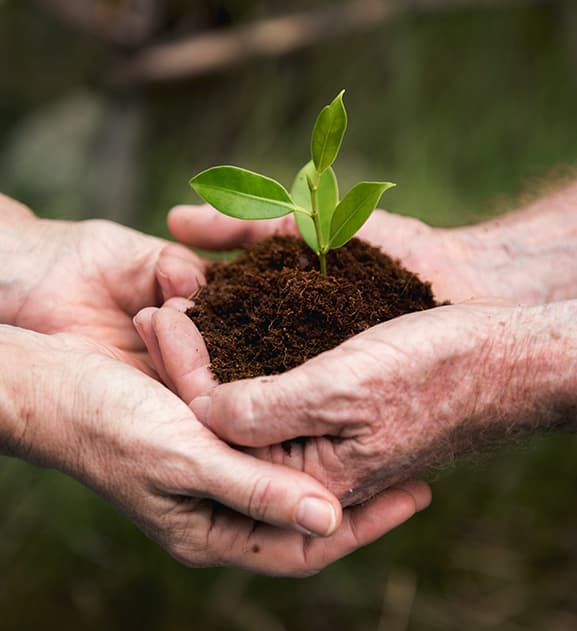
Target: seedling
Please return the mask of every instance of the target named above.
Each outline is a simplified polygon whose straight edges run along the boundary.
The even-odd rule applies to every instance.
[[[343,100],[344,89],[337,96],[331,104],[323,108],[316,120],[311,139],[311,159],[297,174],[290,193],[278,182],[265,176],[234,166],[217,166],[201,172],[190,180],[190,185],[205,201],[224,214],[241,219],[270,219],[294,213],[297,226],[304,240],[318,256],[321,274],[326,275],[326,257],[329,250],[342,247],[352,238],[372,213],[384,192],[396,184],[389,182],[362,182],[355,185],[339,202],[339,190],[336,176],[332,166],[338,155],[347,126],[347,114]]]

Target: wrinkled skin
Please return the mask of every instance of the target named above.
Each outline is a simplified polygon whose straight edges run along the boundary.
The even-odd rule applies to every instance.
[[[201,424],[183,402],[152,377],[157,377],[147,352],[131,321],[139,309],[194,292],[202,280],[203,262],[188,250],[105,221],[73,223],[38,220],[24,207],[0,195],[3,224],[0,234],[0,257],[5,263],[0,280],[4,298],[0,311],[0,353],[4,353],[3,400],[0,428],[0,452],[63,471],[95,489],[181,562],[192,566],[233,565],[269,574],[305,576],[390,530],[430,502],[429,488],[424,484],[406,483],[383,494],[366,506],[343,513],[337,499],[310,476],[256,459],[231,448]],[[327,538],[311,538],[299,515],[299,503],[304,497],[325,501],[333,518],[318,531]]]
[[[503,384],[499,376],[506,348],[499,341],[507,328],[513,313],[511,307],[465,304],[408,315],[377,326],[284,374],[205,387],[210,377],[210,361],[199,332],[185,315],[172,308],[148,309],[138,316],[145,340],[152,334],[157,350],[151,349],[151,356],[183,400],[188,401],[198,418],[215,433],[231,443],[252,449],[259,457],[305,471],[323,482],[346,505],[360,503],[395,483],[407,479],[466,450],[478,429],[488,441],[495,416],[494,403]],[[289,450],[280,443],[306,435],[305,443],[293,443]]]
[[[3,382],[9,384],[19,407],[14,417],[27,416],[28,422],[16,441],[7,441],[10,453],[64,471],[88,485],[113,504],[178,560],[190,566],[233,565],[263,573],[296,576],[312,575],[327,564],[382,535],[429,503],[428,488],[419,484],[405,485],[386,493],[361,508],[346,511],[336,532],[328,538],[313,538],[294,531],[298,501],[304,496],[320,498],[332,504],[339,522],[341,518],[339,503],[317,482],[301,473],[260,461],[229,447],[198,422],[188,407],[163,386],[136,369],[109,357],[102,348],[85,338],[68,334],[44,335],[0,325],[4,348],[19,359]],[[19,377],[32,364],[35,368],[34,384]]]
[[[189,404],[201,421],[228,442],[251,449],[261,457],[306,471],[321,480],[347,505],[361,502],[400,480],[408,479],[431,465],[445,463],[461,453],[489,445],[526,430],[534,420],[516,424],[523,415],[519,410],[530,391],[521,376],[512,373],[511,356],[516,360],[515,323],[522,311],[499,301],[476,301],[408,315],[375,327],[285,374],[221,385],[211,382],[210,360],[200,334],[184,315],[173,309],[145,310],[138,315],[139,329],[154,362],[168,384]],[[466,230],[435,230],[415,220],[377,212],[360,234],[430,280],[438,298],[455,301],[499,290],[500,277],[491,266],[493,258]],[[242,222],[219,215],[209,208],[176,207],[169,216],[169,228],[179,240],[205,248],[220,247],[215,238],[226,247],[245,245],[275,232],[295,232],[292,217],[266,222]],[[286,449],[279,443],[305,436],[307,440]],[[200,224],[211,227],[199,238],[193,235]],[[184,310],[187,302],[171,305]]]
[[[216,431],[235,444],[255,448],[260,457],[307,471],[327,484],[346,505],[366,499],[390,484],[405,479],[416,470],[407,466],[405,456],[398,455],[397,461],[391,461],[383,451],[378,432],[364,421],[376,407],[375,390],[387,373],[373,357],[373,340],[348,342],[330,355],[314,359],[297,370],[296,381],[289,385],[283,376],[257,381],[253,401],[249,382],[220,387],[216,392],[227,407],[219,421],[208,421],[202,400],[194,402],[193,406],[207,423],[214,422]],[[210,361],[203,340],[196,329],[185,316],[172,310],[145,309],[136,317],[135,323],[148,348],[155,367],[164,381],[187,402],[217,386],[209,370]],[[449,246],[445,234],[438,234],[419,221],[376,212],[364,229],[366,239],[382,247],[382,236],[388,237],[387,251],[430,278],[436,270],[438,280],[433,287],[443,295],[444,270],[452,265],[447,254],[460,251],[458,245]],[[172,210],[168,220],[170,231],[181,241],[202,248],[215,250],[244,246],[276,232],[297,234],[294,220],[290,216],[270,221],[248,222],[225,217],[208,206],[198,207],[181,206]],[[293,444],[290,451],[277,443],[302,435],[310,435],[314,417],[321,413],[336,424],[325,439],[321,437],[303,444]],[[274,403],[266,397],[269,418],[256,421],[253,434],[249,441],[244,430],[252,423],[253,408],[261,397],[277,379],[287,385],[282,396],[274,389]],[[347,419],[351,409],[358,409],[358,432],[350,441],[341,441],[342,428],[338,427],[338,421]],[[294,403],[300,405],[296,417],[304,421],[299,434],[268,434],[272,427],[290,428],[289,416],[295,414]],[[473,290],[464,277],[453,293],[468,296]],[[190,303],[175,299],[166,305],[184,311]],[[361,366],[369,363],[371,371],[363,375],[364,383],[358,381]],[[426,254],[429,259],[415,260],[414,252]],[[373,436],[373,454],[369,445],[367,433]],[[339,353],[335,368],[333,353]],[[225,388],[234,388],[227,397]],[[380,405],[387,406],[383,396]],[[362,348],[368,348],[366,357]]]
[[[398,259],[410,270],[431,283],[436,297],[440,301],[460,302],[475,297],[497,296],[508,297],[508,288],[501,269],[492,268],[496,258],[494,250],[490,252],[485,241],[475,238],[475,232],[468,229],[435,229],[418,220],[378,210],[374,212],[356,236],[381,249],[388,255]],[[183,243],[208,250],[217,250],[244,247],[275,233],[298,234],[293,217],[288,215],[279,219],[264,221],[243,221],[221,215],[209,206],[196,207],[178,206],[171,211],[168,218],[169,227],[174,236]]]
[[[150,363],[146,356],[146,350],[132,324],[132,317],[142,308],[158,304],[175,295],[185,296],[195,292],[203,281],[204,261],[185,247],[142,234],[111,222],[99,220],[74,222],[39,220],[21,206],[20,218],[10,235],[10,249],[0,247],[0,260],[8,271],[0,277],[0,288],[3,294],[0,316],[1,322],[49,334],[63,332],[79,334],[105,345],[108,352],[150,373]],[[0,195],[0,211],[18,204]]]

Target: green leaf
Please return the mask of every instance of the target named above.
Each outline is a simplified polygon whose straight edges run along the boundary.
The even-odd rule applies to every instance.
[[[339,94],[330,105],[323,108],[316,121],[313,130],[311,142],[311,153],[314,164],[318,172],[322,172],[334,163],[340,149],[347,126],[347,115],[343,100],[344,89]]]
[[[279,217],[294,211],[294,203],[286,189],[275,180],[247,170],[232,166],[217,166],[202,172],[190,180],[191,187],[207,202],[224,214],[234,217],[245,219],[267,219]]]
[[[328,168],[321,176],[317,195],[319,215],[323,245],[328,243],[330,232],[330,224],[332,216],[338,202],[338,186],[336,176],[332,168]],[[316,175],[315,164],[311,160],[298,173],[291,189],[291,196],[297,205],[307,210],[312,210],[312,200],[308,181],[314,181]],[[303,213],[295,212],[295,219],[299,230],[306,243],[318,254],[319,250],[313,219]]]
[[[334,213],[331,224],[329,244],[332,250],[341,247],[349,241],[365,222],[375,208],[383,193],[396,184],[388,182],[363,182],[354,186],[346,195],[339,204]]]

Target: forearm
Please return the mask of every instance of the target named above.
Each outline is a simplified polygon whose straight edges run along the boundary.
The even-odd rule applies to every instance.
[[[501,315],[490,317],[485,330],[471,345],[471,353],[464,339],[460,350],[456,347],[447,362],[458,369],[447,368],[447,377],[443,378],[443,367],[439,367],[440,381],[433,385],[438,391],[427,394],[421,418],[427,419],[427,410],[434,410],[429,419],[413,428],[414,436],[407,439],[408,445],[418,441],[415,436],[423,436],[423,441],[413,454],[409,445],[399,464],[404,470],[400,476],[414,475],[424,467],[442,465],[466,454],[480,452],[519,440],[536,433],[556,431],[576,431],[577,425],[577,300],[537,306],[504,309]]]
[[[102,453],[109,445],[102,448],[102,436],[110,434],[111,424],[100,416],[105,402],[101,394],[93,392],[90,372],[100,370],[105,358],[94,352],[92,345],[81,338],[70,338],[64,335],[47,335],[8,325],[0,325],[0,456],[14,457],[35,465],[59,470],[96,489],[100,479],[105,477],[104,465],[100,460]],[[109,388],[109,399],[115,399],[113,388]]]
[[[526,304],[538,304],[577,297],[577,181],[531,203],[521,210],[488,222],[464,228],[456,229],[454,233],[460,246],[463,269],[468,270],[471,286],[478,286],[480,294],[503,297]]]
[[[577,319],[577,300],[573,300],[530,307],[510,308],[509,313],[491,324],[492,334],[485,342],[479,360],[477,390],[474,407],[469,417],[460,423],[463,429],[477,429],[489,437],[494,431],[496,438],[536,431],[546,431],[566,429],[577,429],[577,331],[574,326]]]
[[[13,380],[13,374],[20,372],[8,369],[12,362],[8,362],[8,356],[14,358],[15,328],[0,325],[0,456],[11,455],[17,455],[18,447],[26,430],[25,415],[21,407],[21,398],[20,385],[17,377]]]
[[[93,484],[101,468],[101,463],[94,457],[96,436],[100,437],[114,427],[100,416],[105,401],[101,391],[93,387],[92,372],[107,372],[101,365],[112,360],[96,351],[94,345],[84,338],[57,334],[48,335],[9,325],[0,325],[0,456],[12,456],[36,465],[57,469],[87,484]],[[112,386],[107,388],[108,402],[121,400],[114,392],[114,380],[110,379]]]
[[[47,335],[8,325],[0,325],[0,456],[12,456],[37,465],[58,469],[80,479],[80,451],[87,448],[78,437],[76,421],[84,416],[86,397],[80,388],[85,381],[84,365],[91,366],[95,356],[81,340],[77,343],[82,353],[76,353],[65,335]]]
[[[12,326],[0,325],[0,456],[13,456],[26,459],[36,459],[34,445],[31,441],[31,435],[37,433],[39,411],[43,409],[49,414],[50,403],[42,386],[45,370],[43,362],[38,361],[40,346],[35,338],[45,337]]]

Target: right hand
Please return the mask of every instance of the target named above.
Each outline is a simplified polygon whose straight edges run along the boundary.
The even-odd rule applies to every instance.
[[[494,269],[494,264],[502,258],[500,246],[483,238],[483,228],[472,227],[451,229],[433,228],[416,219],[376,210],[356,236],[377,247],[390,256],[400,260],[405,267],[431,283],[436,298],[440,301],[458,302],[472,298],[492,296],[510,297],[511,288],[503,284],[501,269]],[[276,233],[297,235],[298,231],[292,215],[270,220],[248,221],[225,216],[209,206],[183,206],[172,208],[168,218],[169,229],[178,241],[191,246],[209,250],[219,250],[245,247]]]
[[[107,499],[178,560],[190,566],[232,565],[267,574],[302,576],[313,574],[329,563],[384,534],[428,503],[428,488],[421,486],[408,486],[390,490],[361,507],[346,511],[343,516],[338,500],[318,482],[305,473],[262,461],[228,446],[198,421],[187,405],[158,382],[115,358],[108,348],[89,339],[70,334],[45,335],[5,325],[0,327],[0,351],[3,355],[4,374],[0,382],[4,394],[0,420],[0,446],[5,453],[60,470],[76,478]],[[311,530],[327,537],[307,537]]]

